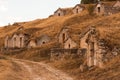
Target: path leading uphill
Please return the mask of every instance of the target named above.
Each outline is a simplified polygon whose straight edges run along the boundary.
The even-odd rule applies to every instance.
[[[26,75],[27,73],[26,78],[28,80],[73,80],[73,79],[64,73],[58,70],[54,69],[48,65],[43,63],[30,61],[25,60],[13,59],[14,62],[21,67],[21,70],[22,68],[25,72]]]

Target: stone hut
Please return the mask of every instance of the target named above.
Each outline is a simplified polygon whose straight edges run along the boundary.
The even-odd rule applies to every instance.
[[[65,56],[72,55],[77,55],[78,48],[79,38],[77,35],[76,37],[74,33],[74,35],[70,34],[70,29],[69,29],[65,27],[63,28],[62,28],[60,32],[57,36],[58,37],[59,47],[51,49],[51,60],[60,60],[65,58]]]
[[[80,48],[86,49],[86,53],[87,63],[88,67],[95,66],[97,66],[101,68],[103,67],[103,60],[104,56],[102,55],[104,55],[106,51],[102,42],[99,41],[99,37],[96,36],[98,36],[97,33],[96,29],[95,28],[91,28],[87,30],[81,35],[80,40]]]
[[[82,48],[82,49],[86,49],[87,64],[88,66],[92,66],[93,64],[92,58],[90,57],[92,56],[91,53],[94,54],[93,52],[90,52],[90,51],[93,51],[94,48],[95,46],[94,45],[95,43],[92,42],[90,43],[90,36],[93,36],[91,34],[94,31],[94,28],[91,29],[91,28],[88,28],[87,30],[80,35],[80,48]],[[90,55],[91,55],[91,56]]]
[[[98,3],[95,8],[94,12],[98,15],[104,15],[105,13],[105,5],[102,3]]]
[[[83,31],[80,35],[80,48],[82,48],[87,49],[88,47],[88,37],[90,34],[94,29],[95,28],[87,28],[89,29],[85,29],[84,32]]]
[[[64,45],[64,49],[72,49],[77,48],[77,43],[76,42],[71,39],[73,38],[69,38],[65,41]]]
[[[72,10],[71,12],[71,8],[59,8],[54,12],[54,16],[64,16],[68,14],[71,14]]]
[[[49,42],[50,42],[51,38],[50,37],[46,35],[43,35],[38,38],[37,39],[37,46],[40,46]]]
[[[77,14],[82,12],[85,8],[82,4],[78,4],[72,9],[74,10],[72,10],[74,14]]]
[[[58,35],[58,42],[63,45],[66,40],[70,37],[69,34],[69,29],[67,28],[62,28]]]
[[[100,1],[97,5],[96,3],[96,6],[94,10],[94,13],[98,15],[110,15],[120,12],[120,9],[118,9],[119,7],[119,1],[117,1],[113,6],[112,2],[111,4],[105,3],[101,3]]]
[[[31,39],[28,43],[28,48],[33,48],[37,46],[37,41],[35,39]]]
[[[58,35],[57,34],[58,41],[61,46],[60,47],[65,49],[69,49],[78,48],[79,40],[79,36],[78,38],[79,35],[74,34],[70,31],[72,30],[66,27],[63,27],[60,31]]]
[[[120,10],[120,1],[118,0],[117,0],[115,4],[112,6],[115,8],[119,8]]]
[[[5,48],[23,48],[27,46],[27,42],[29,35],[28,34],[20,33],[14,33],[14,34],[10,36],[6,36],[5,41],[5,46],[4,44]]]

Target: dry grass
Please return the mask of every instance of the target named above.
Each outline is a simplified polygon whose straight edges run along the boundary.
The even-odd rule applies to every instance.
[[[83,32],[90,26],[94,26],[100,33],[100,38],[103,38],[107,40],[110,46],[111,44],[112,48],[114,44],[120,45],[120,13],[109,16],[101,16],[101,17],[94,15],[96,16],[90,16],[85,10],[85,12],[75,15],[69,15],[61,17],[52,17],[45,19],[40,19],[24,23],[21,23],[22,27],[23,25],[25,29],[24,30],[31,34],[35,37],[38,37],[44,34],[46,34],[52,38],[53,40],[52,42],[43,46],[32,49],[28,49],[18,53],[21,53],[13,55],[13,57],[22,58],[37,61],[49,61],[50,55],[50,49],[56,45],[57,43],[55,39],[55,38],[62,28],[66,26],[67,27],[69,28],[72,35],[78,35]],[[119,78],[120,73],[117,71],[120,71],[120,62],[118,62],[120,58],[119,57],[115,57],[114,60],[109,63],[108,62],[108,67],[105,67],[107,68],[102,70],[100,69],[96,68],[92,71],[88,71],[81,73],[79,67],[81,63],[82,59],[81,61],[82,58],[70,59],[64,61],[60,61],[53,63],[51,62],[50,64],[62,70],[67,72],[71,75],[75,77],[79,80],[80,78],[84,78],[86,80],[106,80],[113,79],[118,80]],[[3,47],[4,39],[5,36],[11,34],[15,32],[18,28],[17,26],[10,26],[6,27],[0,28],[0,47]],[[31,31],[34,30],[34,32]]]
[[[2,57],[2,59],[0,59],[0,76],[0,80],[22,80],[23,77],[22,76],[21,71],[22,73],[20,66],[19,66],[11,60],[10,59],[2,56],[1,55],[0,58]]]

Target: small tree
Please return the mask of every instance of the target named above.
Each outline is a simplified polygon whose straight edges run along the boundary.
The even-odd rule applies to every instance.
[[[94,10],[94,6],[93,5],[89,5],[87,9],[89,14],[89,15],[93,15]]]

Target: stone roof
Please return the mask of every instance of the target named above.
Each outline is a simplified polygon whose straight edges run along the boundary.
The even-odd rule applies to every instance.
[[[59,8],[53,13],[57,13],[58,10],[59,12],[59,10],[65,13],[66,14],[71,14],[72,12],[72,8]]]
[[[83,31],[80,35],[80,40],[83,36],[84,38],[85,33],[86,34],[91,30],[89,26],[86,30],[86,27],[84,31],[83,29]]]
[[[29,39],[27,42],[28,45],[31,41],[35,41],[33,42],[37,43],[37,40],[35,39]]]
[[[113,6],[118,2],[115,1],[111,1],[113,2],[101,2],[96,4],[96,6],[99,4],[104,6],[105,10],[106,13],[110,13],[108,12],[115,14],[113,13],[117,13],[120,12],[120,7],[119,9],[114,7]]]
[[[77,6],[76,4],[74,8],[73,6],[73,9],[77,7],[78,6],[84,9],[85,9],[85,6],[82,4],[77,4]]]
[[[113,4],[113,8],[116,3],[120,3],[120,0],[118,0]],[[120,5],[119,4],[119,6],[120,6]]]
[[[47,38],[51,39],[48,35],[44,34],[45,35],[42,35],[36,38],[36,40],[41,40],[39,39]]]
[[[61,33],[64,29],[66,29],[70,30],[66,27],[62,27],[58,34],[57,35],[57,39],[59,37]]]
[[[31,37],[29,36],[31,35],[25,32],[23,27],[19,27],[16,32],[15,32],[11,34],[7,35],[7,37],[9,37],[10,40],[14,35],[23,35],[27,37]]]

